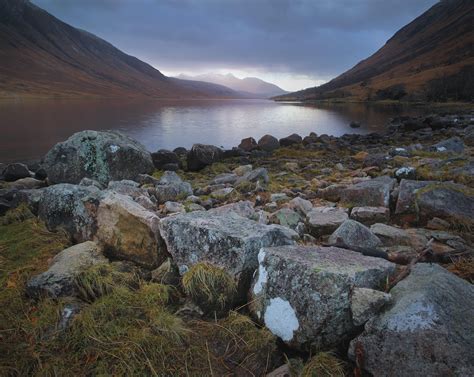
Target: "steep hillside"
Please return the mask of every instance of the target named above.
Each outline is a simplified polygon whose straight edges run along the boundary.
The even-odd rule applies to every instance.
[[[188,80],[198,80],[217,84],[225,86],[242,93],[244,96],[258,98],[267,98],[280,95],[287,94],[288,92],[273,84],[255,77],[248,77],[241,79],[237,78],[232,73],[226,74],[209,73],[195,76],[191,76],[182,74],[178,76],[178,78]]]
[[[278,97],[277,100],[312,100],[338,98],[365,100],[403,99],[412,100],[472,100],[474,96],[474,2],[470,0],[442,0],[420,16],[397,32],[381,49],[349,70],[324,85]]]
[[[138,97],[145,96],[163,98],[190,98],[239,97],[237,93],[225,87],[198,82],[191,84],[185,81],[168,78],[151,66],[130,55],[124,53],[107,42],[85,31],[77,29],[63,22],[26,0],[0,0],[0,97],[48,97],[52,96],[69,97]]]

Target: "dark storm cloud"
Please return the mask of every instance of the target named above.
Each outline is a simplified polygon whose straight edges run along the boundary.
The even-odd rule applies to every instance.
[[[252,69],[308,75],[317,78],[331,78],[377,50],[394,32],[432,6],[437,0],[197,0],[32,0],[38,5],[68,23],[96,34],[125,51],[155,65],[159,69],[171,71],[194,71],[202,69],[212,70],[221,68],[245,70]]]

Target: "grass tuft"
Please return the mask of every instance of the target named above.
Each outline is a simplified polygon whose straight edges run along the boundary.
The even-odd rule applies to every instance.
[[[204,305],[202,309],[208,312],[220,311],[226,308],[231,302],[237,290],[236,283],[234,279],[222,269],[207,263],[198,263],[190,268],[184,275],[182,279],[182,283],[185,293],[191,297],[195,302]]]
[[[345,377],[345,372],[344,363],[331,353],[327,352],[321,352],[311,358],[305,365],[302,372],[301,377]]]

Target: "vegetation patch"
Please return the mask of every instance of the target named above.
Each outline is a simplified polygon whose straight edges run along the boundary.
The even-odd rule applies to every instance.
[[[345,366],[344,362],[339,359],[331,353],[327,352],[321,352],[309,359],[305,365],[301,374],[302,377],[345,377]]]

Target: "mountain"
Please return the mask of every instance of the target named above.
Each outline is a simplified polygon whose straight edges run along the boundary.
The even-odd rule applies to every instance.
[[[276,85],[264,81],[255,77],[249,77],[241,79],[237,78],[232,73],[226,74],[209,73],[195,76],[191,76],[182,74],[178,76],[178,78],[188,80],[196,80],[208,82],[225,86],[230,88],[243,94],[244,96],[256,98],[268,98],[289,93]]]
[[[396,33],[384,46],[371,56],[326,84],[275,98],[277,100],[301,100],[306,101],[339,98],[361,100],[383,100],[387,99],[400,100],[461,100],[470,101],[474,99],[474,0],[442,0]]]
[[[242,97],[237,92],[223,86],[200,82],[193,82],[166,77],[158,70],[134,57],[124,53],[109,43],[88,32],[75,28],[63,22],[26,0],[0,0],[0,97],[143,97],[166,98],[231,98]]]

